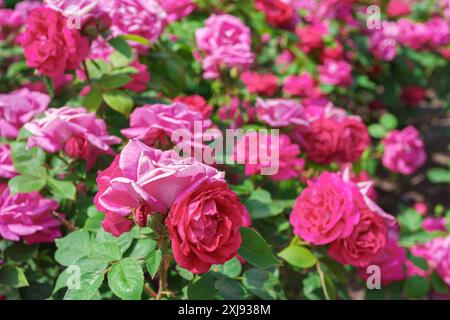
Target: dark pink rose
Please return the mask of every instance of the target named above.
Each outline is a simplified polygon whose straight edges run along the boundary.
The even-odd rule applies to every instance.
[[[403,102],[409,106],[415,106],[419,104],[426,96],[426,89],[420,86],[412,85],[411,86],[407,86],[403,88],[403,90],[401,94],[401,98]]]
[[[370,139],[366,125],[360,120],[348,117],[340,124],[341,128],[337,151],[337,157],[340,162],[355,162],[359,160],[362,154],[366,149],[370,143]]]
[[[321,118],[312,122],[306,132],[303,136],[303,140],[306,153],[309,159],[318,163],[329,163],[333,161],[338,147],[340,132],[340,125],[333,120],[325,118]]]
[[[213,264],[223,264],[235,256],[241,244],[240,228],[243,224],[244,209],[236,194],[228,188],[226,182],[205,177],[195,182],[181,194],[177,198],[172,207],[166,220],[172,242],[172,249],[176,262],[182,267],[196,274],[206,273]]]
[[[294,15],[294,10],[292,6],[284,1],[278,0],[255,0],[255,8],[260,11],[264,12],[268,23],[276,27],[285,28],[289,28],[292,26]]]
[[[174,99],[175,103],[176,102],[184,103],[187,106],[192,110],[199,112],[203,115],[205,119],[209,119],[212,113],[213,109],[213,107],[207,103],[207,102],[202,96],[198,95],[192,95],[190,96],[181,96]]]
[[[273,96],[276,92],[278,88],[278,81],[276,76],[270,73],[260,74],[256,72],[246,71],[241,74],[241,79],[244,83],[250,93],[259,94],[267,96]]]
[[[408,2],[404,0],[392,0],[388,3],[386,11],[389,17],[396,17],[408,15],[411,13],[411,8]]]
[[[138,93],[140,93],[146,90],[147,90],[148,84],[150,81],[151,77],[146,65],[142,64],[138,61],[134,61],[131,65],[133,67],[137,69],[137,73],[133,74],[131,74],[131,77],[132,81],[125,85],[124,88],[132,91]]]

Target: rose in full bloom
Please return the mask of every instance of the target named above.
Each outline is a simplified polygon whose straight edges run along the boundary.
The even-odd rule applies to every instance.
[[[404,280],[405,274],[406,250],[399,245],[397,240],[390,239],[387,244],[383,253],[379,258],[371,262],[371,263],[380,267],[381,283],[383,285],[388,285],[393,282],[400,281]],[[363,267],[358,270],[359,275],[366,281],[370,275],[365,267]]]
[[[407,86],[403,88],[401,95],[401,98],[404,103],[409,106],[415,106],[419,104],[426,96],[426,89],[420,86],[412,85],[411,86]]]
[[[0,94],[0,136],[10,139],[14,139],[17,137],[22,126],[33,118],[37,114],[44,111],[48,106],[50,102],[50,98],[48,95],[38,92],[34,92],[27,89],[22,89],[6,94]]]
[[[360,220],[358,224],[354,226],[353,232],[347,237],[339,239],[331,243],[329,248],[328,253],[332,258],[343,264],[349,264],[354,266],[363,267],[380,258],[383,253],[387,243],[387,227],[383,218],[379,215],[368,208],[365,203],[360,205]]]
[[[335,156],[338,149],[340,133],[340,125],[334,120],[323,117],[311,123],[302,136],[303,144],[308,158],[313,161],[319,163],[329,163],[335,159]]]
[[[112,21],[111,32],[116,36],[126,34],[131,34],[140,36],[148,40],[152,43],[156,42],[166,25],[166,19],[167,15],[165,11],[156,0],[124,0],[114,1],[102,0],[102,9],[110,14]],[[137,47],[142,49],[144,48],[139,46]]]
[[[138,139],[150,146],[163,146],[172,142],[177,143],[179,141],[172,141],[172,135],[177,130],[187,130],[195,139],[195,125],[200,124],[200,132],[197,133],[202,135],[204,131],[212,125],[210,119],[204,119],[202,113],[193,110],[182,103],[176,102],[170,105],[157,104],[151,105],[145,105],[134,110],[130,117],[130,128],[124,129],[120,132],[129,139]]]
[[[17,175],[17,173],[13,164],[11,156],[11,150],[9,145],[7,144],[0,144],[0,178],[4,178],[9,179]]]
[[[299,103],[293,100],[285,99],[265,99],[258,98],[256,104],[256,109],[257,117],[262,121],[268,124],[273,127],[283,127],[291,125],[306,126],[308,124],[305,118],[304,110],[303,106]]]
[[[366,125],[359,119],[354,118],[350,117],[346,117],[344,121],[339,125],[341,126],[339,140],[337,150],[337,155],[338,161],[343,162],[355,162],[359,160],[362,154],[366,149],[370,143],[370,139]]]
[[[330,243],[338,239],[342,239],[351,235],[353,230],[360,220],[360,212],[355,200],[355,198],[360,197],[359,192],[353,183],[346,182],[336,174],[325,172],[320,175],[317,181],[308,180],[308,186],[303,191],[297,199],[290,217],[290,222],[294,229],[294,233],[303,239],[315,245],[322,245]]]
[[[7,185],[3,183],[0,187],[0,236],[6,240],[15,241],[24,240],[27,244],[44,243],[51,243],[57,238],[61,236],[60,227],[61,223],[53,217],[52,212],[58,209],[59,205],[56,201],[50,199],[46,199],[36,192],[12,195]]]
[[[88,169],[92,168],[98,157],[103,154],[108,155],[114,155],[114,152],[109,145],[117,144],[121,142],[120,138],[108,134],[105,122],[101,119],[97,119],[95,113],[88,113],[86,109],[82,107],[75,108],[71,107],[63,107],[58,109],[48,109],[43,118],[33,120],[24,126],[32,135],[28,140],[27,147],[32,147],[37,146],[48,152],[53,153],[64,150],[67,155],[75,159],[86,159]]]
[[[274,168],[274,172],[269,172],[269,177],[276,181],[288,180],[299,176],[303,169],[304,165],[304,159],[299,158],[300,153],[300,149],[297,144],[293,144],[288,136],[284,134],[279,135],[279,141],[276,143],[273,136],[266,134],[253,132],[249,132],[239,141],[236,147],[235,154],[238,163],[244,162],[245,166],[245,174],[249,176],[253,175],[262,174],[262,169]],[[252,144],[256,145],[256,148],[252,148]],[[271,161],[276,158],[276,161]]]
[[[203,115],[204,119],[209,119],[212,113],[213,109],[213,107],[207,103],[207,102],[202,96],[198,95],[192,95],[190,96],[179,96],[174,99],[174,102],[177,102],[182,103],[189,107],[192,110],[199,112]]]
[[[179,195],[173,204],[166,220],[172,244],[172,249],[175,259],[180,266],[194,273],[199,274],[207,272],[213,264],[222,264],[236,256],[238,250],[241,245],[241,237],[239,231],[243,224],[244,209],[237,196],[228,186],[225,181],[204,177],[197,180]]]
[[[198,48],[206,54],[202,62],[205,79],[214,79],[220,77],[220,67],[223,65],[231,68],[235,67],[240,69],[245,70],[253,63],[254,55],[251,50],[251,33],[249,28],[239,19],[231,15],[225,14],[217,15],[213,13],[205,22],[205,27],[196,30],[195,36]]]
[[[411,8],[407,0],[390,0],[388,4],[386,10],[389,17],[396,17],[409,15],[411,12]]]
[[[124,86],[124,88],[132,91],[138,93],[142,92],[146,90],[149,82],[150,82],[150,74],[148,70],[146,65],[142,64],[138,61],[134,61],[130,66],[136,68],[137,72],[138,73],[132,74],[130,76],[132,80],[132,81],[128,83]]]
[[[304,26],[297,28],[296,33],[300,40],[300,46],[303,51],[307,53],[314,49],[319,49],[323,46],[323,42],[322,37],[328,33],[328,29],[326,25],[319,23],[315,23],[315,24]]]
[[[175,151],[163,151],[151,148],[136,140],[131,140],[108,168],[97,176],[98,192],[95,197],[94,202],[98,210],[107,214],[103,224],[104,229],[116,236],[129,230],[132,226],[128,221],[133,221],[141,227],[146,226],[146,219],[153,213],[165,214],[169,211],[178,195],[195,182],[204,177],[208,177],[212,179],[223,179],[223,174],[211,167],[197,162],[191,158],[181,159]]]
[[[288,76],[284,82],[283,91],[291,95],[297,96],[308,97],[317,97],[321,95],[320,90],[311,74],[306,72],[298,76]]]
[[[196,6],[192,0],[159,0],[159,2],[162,7],[167,13],[167,21],[171,22],[179,20],[191,14],[195,10]]]
[[[250,93],[259,94],[269,96],[273,96],[276,92],[278,88],[278,81],[276,76],[270,73],[261,74],[254,72],[246,71],[241,74],[241,79]]]
[[[268,23],[276,27],[285,28],[290,28],[294,21],[294,10],[290,3],[286,1],[280,0],[255,0],[254,4],[256,9],[260,11],[264,12]]]
[[[39,8],[32,11],[28,19],[28,24],[25,32],[21,39],[21,44],[23,48],[26,61],[29,66],[37,69],[40,74],[44,74],[49,77],[54,77],[62,75],[68,70],[73,70],[79,67],[80,63],[89,55],[89,42],[87,38],[82,36],[78,30],[68,28],[65,17],[60,12],[47,8]]]
[[[27,22],[27,19],[31,11],[42,6],[42,2],[28,0],[19,2],[15,5],[14,9],[9,9],[3,8],[0,4],[0,41],[11,35],[16,36],[16,32]]]
[[[424,147],[424,143],[420,137],[420,133],[413,126],[409,126],[401,131],[395,130],[391,131],[383,140],[384,149],[384,153],[382,158],[382,162],[385,167],[394,172],[397,172],[405,175],[409,175],[413,173],[426,162],[426,155]]]
[[[322,83],[330,85],[342,86],[346,87],[350,86],[352,82],[351,65],[343,60],[337,60],[325,59],[324,64],[318,67],[318,70],[320,74],[320,79]]]

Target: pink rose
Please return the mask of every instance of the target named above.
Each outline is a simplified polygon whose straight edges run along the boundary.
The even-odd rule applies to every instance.
[[[146,225],[146,218],[155,212],[163,214],[168,212],[177,197],[181,193],[195,182],[204,177],[222,180],[224,175],[211,167],[197,162],[191,158],[181,159],[175,151],[163,151],[151,148],[136,140],[131,140],[109,167],[98,175],[97,182],[99,191],[95,197],[94,202],[98,210],[106,213],[106,219],[103,224],[105,230],[116,235],[126,231],[131,226],[124,220],[133,219],[140,226]],[[123,219],[111,215],[121,215]]]
[[[396,240],[392,239],[388,241],[384,251],[382,255],[377,259],[371,262],[371,264],[379,266],[381,271],[381,283],[384,285],[388,285],[393,282],[400,281],[404,280],[405,276],[405,272],[404,268],[406,260],[406,250],[400,246]],[[358,273],[362,279],[367,280],[369,276],[365,267],[358,269]]]
[[[392,171],[407,175],[414,173],[414,172],[426,162],[426,155],[424,147],[424,142],[420,139],[418,131],[413,126],[409,126],[401,131],[396,130],[392,131],[383,139],[384,151],[382,162],[385,167]]]
[[[236,194],[229,189],[225,181],[205,177],[198,179],[179,195],[173,205],[166,220],[172,242],[172,248],[175,260],[182,267],[196,274],[207,273],[212,264],[223,264],[235,256],[241,244],[240,228],[243,224],[244,209]]]
[[[315,81],[311,74],[306,72],[298,76],[288,76],[284,82],[283,91],[291,95],[297,96],[308,97],[317,97],[321,95],[320,90],[317,86]]]
[[[298,145],[292,143],[289,137],[283,134],[279,136],[279,143],[273,142],[273,136],[261,133],[249,132],[238,143],[235,151],[235,155],[240,163],[241,157],[245,159],[245,174],[248,176],[261,174],[261,168],[273,168],[275,172],[270,172],[270,178],[276,181],[288,180],[299,176],[303,169],[304,165],[304,159],[299,158],[300,153],[300,149]],[[256,144],[256,148],[252,148],[252,144]],[[276,161],[270,161],[276,158]]]
[[[197,29],[195,35],[198,48],[205,53],[205,57],[202,62],[205,79],[214,79],[220,77],[220,69],[222,65],[230,68],[234,67],[245,70],[253,63],[254,55],[251,50],[251,33],[249,28],[243,24],[241,20],[233,16],[226,14],[217,15],[213,13],[205,22],[205,28]]]
[[[195,10],[196,6],[192,0],[159,0],[160,5],[164,8],[167,13],[167,21],[171,22],[179,20],[191,14]]]
[[[398,38],[400,30],[395,22],[386,21],[382,21],[382,28],[372,30],[369,37],[370,49],[373,54],[377,59],[385,61],[392,61],[395,57],[397,53],[397,48]]]
[[[61,236],[60,227],[61,223],[53,217],[52,212],[58,209],[58,203],[53,200],[43,198],[40,194],[36,192],[21,194],[11,195],[9,189],[6,184],[0,185],[0,234],[5,240],[16,241],[24,240],[27,244],[44,243],[51,243],[57,238]]]
[[[338,150],[338,146],[340,134],[340,126],[335,120],[324,118],[320,118],[319,120],[313,121],[302,136],[304,148],[309,159],[318,163],[330,163],[335,159],[336,151]]]
[[[9,145],[7,144],[0,144],[0,178],[4,178],[9,179],[17,175],[17,173],[13,164],[11,156],[11,150]]]
[[[137,73],[135,74],[131,74],[131,77],[132,81],[125,85],[124,88],[132,91],[137,93],[141,93],[147,89],[147,86],[150,81],[150,74],[148,70],[146,65],[142,64],[138,61],[136,59],[131,65],[131,67],[133,67],[137,69]]]
[[[412,85],[403,88],[401,95],[401,99],[406,105],[411,106],[415,106],[419,104],[426,96],[427,95],[426,90],[426,89],[420,86]]]
[[[323,46],[323,42],[322,37],[328,34],[328,29],[325,24],[315,23],[316,24],[304,26],[297,28],[296,33],[300,40],[300,46],[302,50],[307,53],[314,49],[318,49]]]
[[[401,16],[408,15],[412,12],[410,6],[407,1],[403,0],[392,0],[388,3],[386,11],[389,17],[397,17]]]
[[[44,111],[50,102],[50,96],[38,92],[34,92],[27,89],[21,89],[8,94],[0,94],[0,136],[10,139],[14,139],[17,137],[22,126],[33,118],[37,114]]]
[[[260,11],[264,12],[268,23],[275,27],[286,28],[291,28],[294,22],[294,10],[290,3],[286,1],[280,0],[255,0],[254,4],[256,9]]]
[[[362,154],[366,149],[370,143],[370,139],[366,125],[359,119],[348,117],[340,124],[341,128],[337,150],[337,157],[340,162],[355,162],[359,160]]]
[[[351,65],[343,60],[338,60],[340,61],[335,60],[325,59],[324,64],[318,67],[318,70],[320,74],[320,79],[322,83],[330,85],[349,87],[352,82]]]
[[[88,113],[85,108],[62,107],[58,109],[48,109],[43,118],[33,120],[25,125],[25,128],[34,135],[28,139],[28,147],[38,146],[48,152],[54,153],[64,149],[67,155],[76,159],[86,159],[88,169],[92,168],[98,157],[103,154],[108,155],[113,155],[114,153],[110,146],[121,142],[120,138],[108,134],[105,122],[101,119],[96,119],[95,113]]]
[[[349,264],[354,266],[363,267],[380,258],[384,251],[387,241],[387,227],[383,218],[379,215],[368,208],[365,204],[360,204],[360,210],[361,214],[359,223],[355,225],[352,233],[347,237],[339,239],[331,243],[328,252],[331,257],[342,264]]]
[[[259,94],[269,96],[273,96],[276,92],[278,88],[278,81],[276,76],[270,73],[260,74],[256,72],[245,71],[241,75],[241,79],[244,83],[247,89],[250,93]]]
[[[256,102],[256,112],[259,119],[273,127],[283,127],[291,125],[307,126],[308,124],[305,118],[304,110],[303,106],[299,103],[293,100],[285,99],[269,99],[265,100],[258,98]]]
[[[177,130],[185,130],[195,136],[194,128],[196,123],[200,124],[201,134],[212,125],[209,119],[205,120],[200,112],[195,111],[182,103],[176,102],[170,105],[157,104],[151,105],[145,105],[134,110],[130,117],[130,128],[124,129],[120,132],[129,139],[138,139],[150,146],[162,145],[166,145],[171,142],[178,143],[178,141],[171,141],[173,133]]]
[[[430,232],[439,231],[447,232],[447,226],[446,228],[447,223],[447,219],[444,217],[428,217],[423,220],[422,225],[423,230]]]
[[[80,63],[89,55],[89,42],[87,38],[82,36],[78,30],[67,28],[66,18],[60,12],[47,8],[39,8],[33,10],[29,16],[27,28],[21,40],[21,44],[24,50],[24,54],[28,65],[37,69],[40,74],[44,74],[49,77],[54,77],[62,75],[68,70],[73,70],[79,67]]]
[[[191,110],[199,112],[203,115],[204,119],[209,119],[212,113],[213,109],[213,107],[207,103],[207,102],[202,96],[198,95],[192,95],[190,96],[180,96],[175,98],[173,102],[177,102],[182,103],[189,107]]]
[[[303,191],[297,199],[290,217],[290,222],[294,229],[294,233],[303,239],[315,245],[322,245],[330,243],[336,240],[348,237],[360,220],[360,212],[358,207],[355,202],[355,198],[360,196],[359,192],[352,183],[344,182],[338,175],[327,172],[323,172],[316,182],[308,180],[308,186]]]

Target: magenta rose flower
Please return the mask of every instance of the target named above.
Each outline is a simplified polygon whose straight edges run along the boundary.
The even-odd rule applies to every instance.
[[[422,229],[429,232],[440,231],[446,232],[447,230],[446,223],[447,225],[447,219],[444,217],[428,217],[423,220],[422,225]]]
[[[44,111],[48,106],[50,102],[50,98],[48,95],[38,92],[34,92],[27,89],[21,89],[8,94],[0,94],[0,136],[10,139],[15,139],[18,135],[21,128],[24,124],[28,122],[37,114]]]
[[[360,220],[358,224],[354,226],[353,232],[347,237],[339,239],[331,243],[328,252],[331,257],[342,264],[349,264],[354,266],[363,267],[368,265],[374,261],[380,258],[383,253],[387,243],[387,227],[383,218],[379,215],[368,208],[365,204],[360,204]]]
[[[44,74],[49,77],[54,77],[62,75],[68,70],[73,70],[79,67],[80,63],[89,55],[89,42],[87,38],[82,36],[78,30],[68,28],[65,17],[60,12],[47,8],[39,8],[32,11],[28,19],[28,24],[25,32],[21,39],[21,43],[24,50],[24,54],[28,65],[37,69],[40,74]]]
[[[418,131],[413,126],[409,126],[401,131],[396,130],[392,131],[383,139],[384,151],[382,162],[385,167],[394,172],[397,172],[405,175],[409,175],[413,173],[426,162],[426,155],[423,142]]]
[[[334,120],[326,118],[321,118],[312,122],[302,135],[303,145],[309,159],[318,163],[331,163],[335,158],[336,152],[338,148],[340,133],[341,129],[339,124]]]
[[[318,67],[318,70],[320,74],[320,79],[322,83],[330,85],[349,87],[352,82],[351,65],[343,60],[337,60],[325,59],[324,64]]]
[[[113,162],[108,169],[99,174],[97,181],[99,191],[94,199],[97,209],[106,214],[106,219],[103,223],[104,229],[116,236],[128,230],[132,226],[124,220],[133,220],[140,226],[145,226],[149,215],[156,212],[163,214],[168,212],[178,195],[195,182],[203,177],[208,177],[212,179],[223,179],[223,174],[211,167],[197,162],[191,158],[181,159],[175,151],[163,151],[151,148],[138,141],[131,140]],[[119,214],[122,218],[112,216]]]
[[[134,61],[131,65],[133,67],[137,69],[137,73],[133,74],[131,74],[131,77],[132,81],[125,85],[124,88],[132,91],[138,93],[140,93],[146,90],[149,82],[150,82],[151,77],[146,65],[142,64],[138,61]]]
[[[284,82],[283,91],[289,94],[294,96],[311,97],[319,97],[321,94],[320,90],[311,74],[306,72],[298,76],[288,76]]]
[[[48,152],[53,153],[64,150],[67,155],[75,159],[86,159],[88,169],[92,168],[98,157],[103,154],[108,155],[115,155],[110,146],[121,142],[120,138],[108,134],[105,122],[101,119],[96,119],[95,113],[88,113],[84,107],[72,108],[74,107],[64,107],[57,109],[48,109],[43,118],[33,120],[24,126],[32,135],[28,140],[28,147],[32,147],[37,146]]]
[[[192,110],[199,112],[203,115],[204,119],[209,119],[213,111],[213,107],[207,103],[207,102],[202,96],[198,95],[193,95],[189,96],[180,96],[175,98],[173,102],[177,102],[182,103],[189,107]]]
[[[256,109],[257,117],[262,121],[268,124],[273,127],[283,127],[291,125],[306,126],[308,125],[304,112],[303,106],[299,103],[293,100],[285,99],[265,99],[258,98],[256,104]]]
[[[51,243],[57,238],[61,236],[60,227],[61,223],[53,217],[52,212],[58,209],[59,205],[56,201],[43,198],[40,194],[36,192],[12,195],[6,184],[0,185],[0,236],[6,240],[15,241],[24,240],[27,244],[44,243]]]
[[[323,45],[323,36],[328,35],[328,28],[326,24],[318,23],[313,23],[315,24],[299,27],[301,28],[297,28],[296,33],[300,40],[300,47],[304,52],[308,53],[312,50],[316,49],[320,49]]]
[[[294,10],[290,3],[286,1],[278,0],[255,0],[254,4],[256,9],[260,11],[264,12],[267,22],[273,26],[283,28],[289,28],[293,26],[294,20]]]
[[[351,117],[347,117],[340,125],[341,127],[337,150],[337,157],[340,162],[355,162],[359,160],[362,154],[370,144],[370,139],[366,125],[359,119]]]
[[[315,245],[322,245],[330,243],[338,239],[346,238],[352,234],[353,230],[360,220],[360,211],[354,200],[361,195],[356,187],[351,183],[346,182],[336,174],[325,172],[320,175],[317,181],[308,180],[308,186],[303,191],[297,199],[290,217],[290,222],[294,229],[294,233],[303,239]]]
[[[278,88],[278,80],[276,76],[270,73],[260,74],[256,72],[245,71],[241,75],[241,79],[250,93],[259,94],[267,96],[273,96],[276,92]]]
[[[150,146],[163,146],[169,144],[172,138],[172,134],[177,130],[185,130],[195,136],[194,128],[196,123],[201,125],[199,134],[203,134],[204,131],[211,126],[211,121],[208,119],[205,120],[200,112],[195,111],[182,103],[176,102],[170,105],[157,104],[151,105],[145,105],[134,110],[130,117],[130,127],[121,131],[124,136],[130,139],[138,139]],[[173,141],[175,144],[179,141]]]
[[[191,14],[195,10],[196,6],[192,0],[159,0],[160,4],[167,13],[167,21],[171,22],[179,20]]]
[[[395,57],[397,53],[397,47],[399,32],[400,31],[396,23],[387,21],[382,21],[382,28],[372,30],[369,39],[370,49],[373,55],[378,59],[384,61],[392,61]]]
[[[0,144],[0,178],[4,178],[9,179],[17,175],[11,156],[11,150],[9,145],[7,144]]]
[[[225,181],[204,177],[197,180],[180,194],[173,204],[166,221],[172,243],[172,248],[175,260],[182,267],[196,274],[207,273],[212,264],[223,264],[235,256],[241,244],[240,228],[243,224],[244,209],[236,194],[229,189]]]
[[[220,77],[220,69],[222,65],[232,68],[234,67],[245,70],[253,63],[254,55],[251,50],[251,33],[249,28],[243,24],[241,20],[233,16],[226,14],[217,15],[213,13],[205,22],[205,27],[196,30],[195,36],[198,48],[204,52],[205,56],[202,62],[205,79],[214,79]]]

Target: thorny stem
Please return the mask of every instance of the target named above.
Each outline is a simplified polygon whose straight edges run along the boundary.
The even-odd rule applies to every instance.
[[[146,285],[145,283],[144,288],[149,295],[154,299],[156,300],[157,298],[157,293],[154,292],[151,287],[147,284]]]
[[[54,211],[51,212],[54,217],[62,223],[65,227],[71,231],[76,231],[79,229],[75,225],[66,219],[61,215],[58,213]]]
[[[168,244],[169,240],[167,228],[164,222],[165,217],[160,214],[155,214],[153,221],[153,228],[156,233],[158,237],[157,242],[158,248],[162,251],[162,256],[158,271],[159,277],[159,286],[158,291],[156,295],[155,300],[160,300],[164,294],[165,295],[169,294],[168,288],[167,275],[168,270],[170,262],[170,256],[168,248]]]

